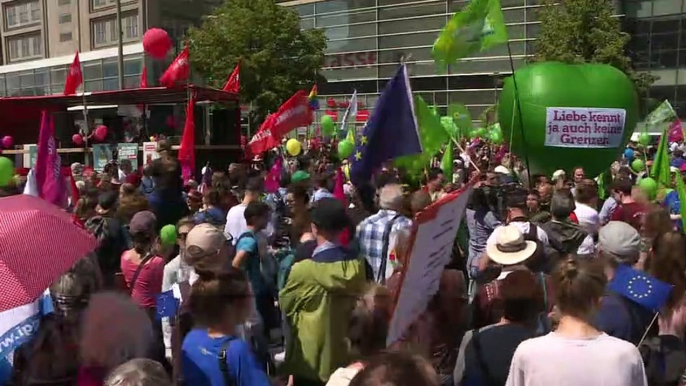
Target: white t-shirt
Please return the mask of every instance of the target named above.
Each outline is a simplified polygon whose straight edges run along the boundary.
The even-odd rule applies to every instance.
[[[529,232],[530,222],[513,221],[507,224],[515,226],[525,235]],[[547,233],[540,227],[537,227],[537,238],[543,245],[545,247],[549,246],[549,241]],[[505,225],[500,226],[496,227],[487,240],[487,246],[491,246],[496,244],[497,236],[500,231]]]
[[[553,332],[544,336],[524,341],[519,345],[514,354],[506,386],[573,386],[588,385],[617,386],[648,386],[643,363],[638,349],[630,343],[603,333],[598,337],[590,339],[567,339]]]
[[[589,234],[593,235],[597,233],[599,228],[600,221],[599,214],[597,210],[585,204],[577,202],[574,212],[579,222],[579,225],[583,227]]]
[[[239,237],[244,233],[248,231],[247,223],[244,215],[247,205],[242,203],[232,207],[227,214],[224,233],[228,239],[231,236],[233,245],[237,243]],[[273,225],[270,221],[262,232],[267,238],[274,233],[274,229]]]

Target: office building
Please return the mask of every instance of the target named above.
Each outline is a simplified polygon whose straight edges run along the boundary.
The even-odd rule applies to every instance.
[[[118,90],[118,30],[116,0],[0,0],[3,21],[0,35],[3,66],[0,66],[0,96],[24,96],[57,94],[63,92],[66,72],[73,59],[75,52],[79,51],[84,75],[83,91]],[[121,0],[122,24],[124,47],[124,71],[126,87],[135,87],[139,85],[144,58],[141,40],[145,31],[152,26],[166,29],[177,45],[188,27],[196,23],[217,4],[220,0]],[[168,63],[149,62],[147,67],[150,84],[158,77]]]
[[[510,39],[511,62],[507,46],[500,46],[464,59],[449,68],[446,74],[439,74],[431,56],[431,48],[439,32],[456,11],[460,10],[470,1],[466,0],[292,0],[280,1],[281,5],[291,7],[300,14],[302,28],[321,28],[325,30],[328,41],[324,66],[320,72],[329,81],[319,88],[319,93],[327,102],[321,110],[337,111],[340,118],[347,97],[356,89],[364,107],[372,108],[385,83],[395,72],[401,60],[408,64],[414,92],[420,94],[428,103],[437,105],[444,115],[449,104],[457,102],[468,106],[473,120],[477,120],[484,110],[497,102],[502,79],[527,62],[535,52],[534,41],[541,25],[537,14],[541,0],[500,0]],[[634,36],[629,47],[639,69],[652,72],[661,77],[650,92],[650,97],[670,100],[684,119],[686,112],[683,107],[686,102],[686,73],[678,68],[685,66],[686,48],[684,0],[623,0],[614,2],[620,17],[625,17],[625,29]]]

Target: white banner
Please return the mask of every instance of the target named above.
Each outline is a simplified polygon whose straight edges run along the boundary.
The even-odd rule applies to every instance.
[[[402,283],[390,325],[387,340],[387,347],[400,339],[407,329],[425,310],[429,302],[438,291],[441,277],[444,268],[450,261],[454,242],[468,202],[473,189],[473,183],[471,182],[463,189],[445,197],[431,205],[416,216],[410,237],[410,255],[404,269]]]
[[[624,131],[626,113],[624,109],[600,108],[582,108],[548,107],[547,112],[545,146],[556,147],[607,148],[620,147]]]

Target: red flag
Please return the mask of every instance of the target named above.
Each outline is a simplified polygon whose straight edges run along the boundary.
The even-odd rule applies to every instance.
[[[185,82],[189,77],[190,73],[189,52],[188,47],[185,47],[183,51],[177,56],[170,66],[169,66],[160,79],[160,84],[166,87],[172,87],[178,82]]]
[[[240,62],[239,62],[229,77],[224,87],[223,86],[223,91],[235,93],[239,93],[240,89]]]
[[[186,120],[178,154],[178,159],[181,165],[182,171],[182,176],[185,183],[187,181],[193,177],[195,170],[195,134],[194,111],[194,103],[195,105],[194,97],[189,98],[186,114]]]
[[[139,88],[148,88],[147,79],[147,70],[145,66],[142,69]]]
[[[79,52],[76,52],[74,59],[71,65],[65,82],[64,93],[66,95],[76,94],[77,89],[83,82],[83,78],[79,56]]]
[[[251,154],[256,155],[276,147],[280,145],[281,138],[291,131],[299,127],[305,127],[311,124],[313,120],[313,111],[309,108],[308,95],[305,91],[300,90],[281,106],[277,112],[268,116],[258,131],[248,144],[247,148]]]

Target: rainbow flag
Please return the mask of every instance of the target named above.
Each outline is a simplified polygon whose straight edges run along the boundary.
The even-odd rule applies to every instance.
[[[319,103],[317,90],[317,86],[315,84],[312,88],[310,93],[308,97],[308,102],[312,110],[318,110],[319,108]]]

